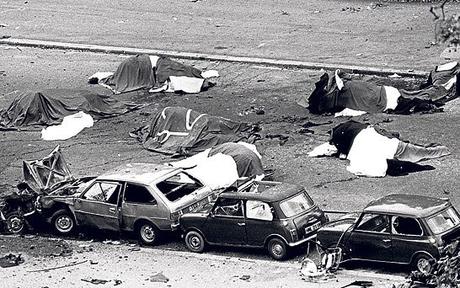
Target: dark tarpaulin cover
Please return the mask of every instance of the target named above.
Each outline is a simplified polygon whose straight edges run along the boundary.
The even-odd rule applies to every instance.
[[[47,96],[40,92],[24,92],[14,99],[8,108],[5,110],[0,111],[0,130],[14,130],[20,127],[31,125],[51,125],[60,123],[63,117],[69,115],[76,113],[76,109],[69,106],[60,100]]]
[[[120,92],[128,92],[140,89],[149,88],[153,87],[155,84],[155,77],[152,69],[152,65],[149,56],[145,54],[130,57],[126,59],[120,64],[115,72],[112,76],[108,78],[103,81],[105,84],[114,86],[115,91]]]
[[[383,86],[358,80],[352,80],[348,81],[344,80],[344,87],[339,91],[335,83],[335,78],[333,74],[330,76],[326,73],[324,73],[315,85],[315,89],[310,96],[308,100],[309,106],[308,108],[311,113],[320,114],[330,112],[338,112],[346,108],[369,112],[383,112],[386,106],[386,96]]]
[[[162,153],[169,154],[192,155],[219,144],[229,142],[236,142],[246,138],[246,132],[251,128],[245,123],[238,123],[225,118],[207,115],[182,107],[167,107],[155,115],[150,125],[142,127],[133,132],[145,149]]]
[[[141,54],[127,58],[120,64],[114,74],[110,77],[102,81],[105,84],[113,86],[115,91],[120,93],[134,91],[140,89],[148,89],[161,86],[168,80],[170,76],[184,76],[198,78],[202,78],[200,70],[191,66],[180,63],[163,56],[158,59],[155,68],[152,68],[152,64],[149,56],[145,54]]]
[[[232,157],[236,163],[239,177],[248,177],[265,174],[262,165],[261,160],[255,152],[248,148],[243,145],[236,143],[224,143],[219,145],[212,148],[209,153],[209,157],[221,153]]]
[[[26,92],[22,93],[15,98],[7,109],[0,111],[0,130],[16,130],[24,126],[39,125],[44,125],[48,126],[60,123],[64,117],[81,111],[91,114],[96,119],[111,117],[123,114],[143,106],[137,104],[121,102],[109,96],[96,94],[86,90],[60,89],[55,89],[51,90],[46,90],[42,92]],[[66,99],[65,101],[60,99]]]

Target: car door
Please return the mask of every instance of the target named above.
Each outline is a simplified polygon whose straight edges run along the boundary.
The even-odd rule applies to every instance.
[[[161,229],[166,229],[170,228],[171,222],[169,218],[170,212],[160,199],[157,199],[148,187],[134,183],[128,183],[126,184],[122,198],[122,207],[121,211],[122,215],[122,222],[121,226],[123,230],[133,231],[134,227],[134,224],[137,219],[147,219]]]
[[[390,230],[390,217],[384,214],[364,213],[360,218],[357,224],[351,232],[349,237],[345,244],[350,250],[350,254],[351,258],[360,259],[380,261],[392,261],[392,242]]]
[[[253,246],[264,246],[266,238],[270,235],[276,234],[280,234],[273,222],[274,217],[271,206],[267,203],[261,201],[255,200],[247,200],[245,203],[246,229],[247,240],[247,244]]]
[[[246,245],[246,232],[245,225],[246,225],[244,217],[243,204],[241,199],[219,198],[216,202],[203,228],[208,242],[215,243],[235,245]]]
[[[422,228],[418,220],[412,217],[393,216],[391,220],[392,240],[392,247],[394,262],[410,263],[415,252],[424,251],[432,254],[433,246],[430,242],[428,237]]]
[[[119,197],[122,187],[122,183],[111,181],[96,181],[78,198],[75,201],[75,213],[78,224],[108,230],[119,230],[119,204],[120,202]]]

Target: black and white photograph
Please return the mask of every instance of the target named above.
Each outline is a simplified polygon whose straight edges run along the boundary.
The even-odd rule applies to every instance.
[[[121,287],[345,288],[460,288],[460,75],[460,0],[449,0],[0,0],[0,257],[0,288]]]

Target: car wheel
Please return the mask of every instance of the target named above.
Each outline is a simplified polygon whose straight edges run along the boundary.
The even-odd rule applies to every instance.
[[[426,275],[430,273],[432,269],[433,263],[433,258],[427,255],[422,254],[418,254],[420,255],[416,256],[413,262],[414,269]]]
[[[6,224],[8,232],[15,234],[19,234],[23,233],[26,229],[26,223],[24,218],[17,212],[12,212],[8,214],[7,214],[5,218],[6,220]]]
[[[159,231],[156,226],[151,223],[147,222],[142,222],[139,226],[137,230],[138,238],[142,244],[149,245],[153,245],[157,243],[159,236]]]
[[[57,211],[53,214],[51,218],[51,222],[56,233],[63,235],[68,235],[73,233],[75,228],[75,221],[72,214],[67,210],[63,209]]]
[[[273,259],[277,260],[281,260],[286,258],[287,256],[287,247],[285,243],[281,239],[277,238],[274,238],[269,241],[267,246],[268,252]]]
[[[188,231],[185,237],[185,243],[188,249],[193,252],[199,253],[203,252],[203,251],[205,247],[205,242],[203,237],[199,232],[195,231]]]

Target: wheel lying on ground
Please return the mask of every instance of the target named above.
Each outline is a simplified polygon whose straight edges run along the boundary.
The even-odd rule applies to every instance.
[[[271,257],[276,260],[282,260],[286,258],[288,253],[287,249],[287,245],[284,242],[284,241],[278,238],[273,238],[268,242],[267,247],[268,252]]]
[[[5,216],[6,222],[6,227],[8,231],[9,232],[15,234],[20,234],[26,231],[26,223],[24,218],[17,212],[11,212]]]
[[[70,211],[63,209],[57,211],[52,215],[51,219],[51,223],[55,232],[61,235],[69,235],[73,233],[75,229],[76,224],[73,216]]]
[[[203,251],[205,247],[205,242],[203,237],[199,232],[195,231],[188,231],[185,237],[185,243],[188,249],[193,252],[199,253],[203,252]]]
[[[159,238],[159,231],[157,227],[151,223],[146,221],[139,224],[137,230],[136,229],[137,236],[140,242],[145,245],[154,245],[158,242]]]
[[[412,263],[414,269],[424,274],[428,274],[431,272],[434,261],[432,260],[435,260],[431,257],[427,255],[423,254],[418,254],[414,259]]]

